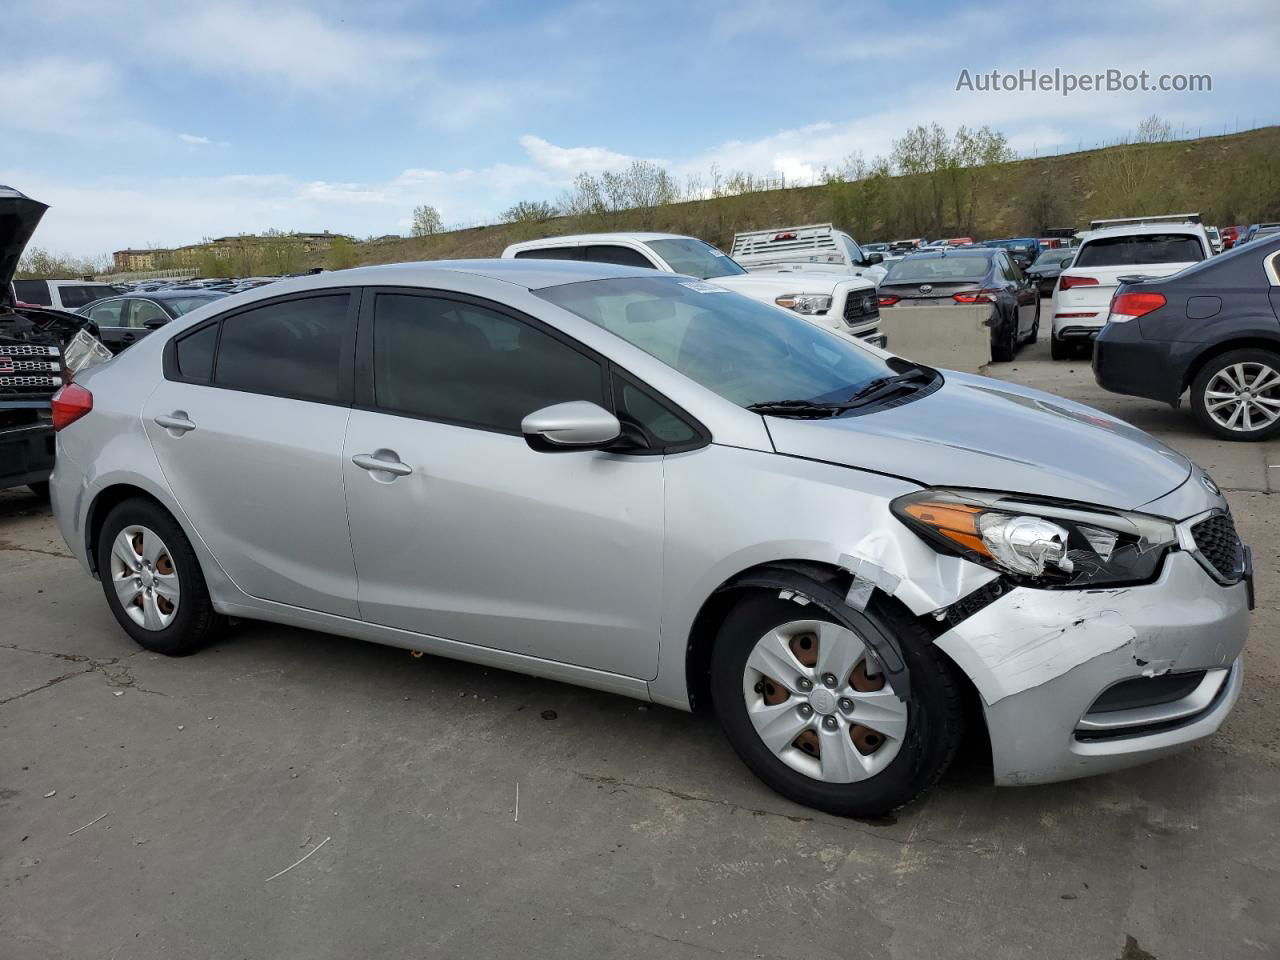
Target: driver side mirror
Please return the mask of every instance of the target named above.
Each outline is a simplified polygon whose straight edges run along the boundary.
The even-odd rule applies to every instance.
[[[880,264],[883,262],[883,255],[879,253],[873,252],[868,254],[867,254],[864,262],[866,266],[872,266]]]
[[[590,401],[571,401],[545,407],[528,415],[522,420],[521,427],[525,440],[532,449],[541,452],[567,452],[605,448],[615,443],[622,434],[622,427],[617,417]]]

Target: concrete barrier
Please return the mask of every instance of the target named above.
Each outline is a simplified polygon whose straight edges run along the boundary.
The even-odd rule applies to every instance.
[[[888,349],[891,353],[931,366],[978,374],[990,360],[990,329],[985,323],[992,312],[989,304],[975,305],[904,306],[900,304],[880,309],[880,330],[888,336]]]

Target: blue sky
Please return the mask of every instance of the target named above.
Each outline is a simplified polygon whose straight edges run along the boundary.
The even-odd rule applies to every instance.
[[[871,158],[914,123],[993,125],[1021,152],[1058,151],[1122,137],[1153,112],[1188,130],[1209,132],[1280,121],[1280,3],[1253,0],[1216,7],[1197,0],[1001,4],[816,0],[411,3],[392,0],[198,0],[193,3],[7,0],[5,16],[6,64],[0,127],[0,180],[52,205],[34,242],[61,251],[89,255],[127,246],[168,245],[267,227],[374,234],[407,232],[413,206],[433,203],[448,223],[488,221],[517,199],[556,199],[578,171],[616,168],[637,157],[659,161],[682,179],[711,167],[803,179],[857,151]],[[1081,73],[1106,70],[1212,74],[1211,93],[957,93],[959,71],[1056,69]]]

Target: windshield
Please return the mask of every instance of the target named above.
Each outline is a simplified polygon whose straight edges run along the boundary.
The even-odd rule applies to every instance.
[[[708,283],[669,277],[631,277],[566,284],[535,291],[538,296],[616,335],[722,397],[741,406],[789,399],[823,401],[843,401],[873,379],[893,375],[895,371],[876,355],[836,333],[822,329],[793,314]]]
[[[670,238],[644,241],[652,249],[670,265],[674,272],[704,279],[745,274],[746,270],[724,253],[708,244],[692,238]]]
[[[1204,253],[1199,238],[1193,234],[1177,233],[1162,234],[1151,233],[1097,238],[1085,242],[1073,266],[1077,268],[1198,262],[1204,259]]]
[[[211,294],[182,297],[165,298],[165,303],[175,316],[180,316],[222,298],[223,294]]]
[[[890,268],[884,280],[884,283],[981,280],[989,271],[990,261],[986,256],[950,256],[928,257],[914,256],[895,262]]]

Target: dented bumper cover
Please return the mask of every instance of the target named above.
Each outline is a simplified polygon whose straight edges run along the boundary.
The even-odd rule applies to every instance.
[[[1167,557],[1156,583],[1111,589],[1054,591],[1019,587],[1011,590],[938,638],[936,643],[971,677],[982,699],[991,740],[996,782],[1005,785],[1043,783],[1091,775],[1143,763],[1176,751],[1215,732],[1237,701],[1242,681],[1242,651],[1247,637],[1249,616],[1246,583],[1223,586],[1211,578],[1191,554],[1177,550]],[[1169,722],[1138,724],[1098,738],[1082,720],[1100,694],[1122,681],[1209,670],[1211,695],[1193,711],[1168,709],[1181,715]]]

